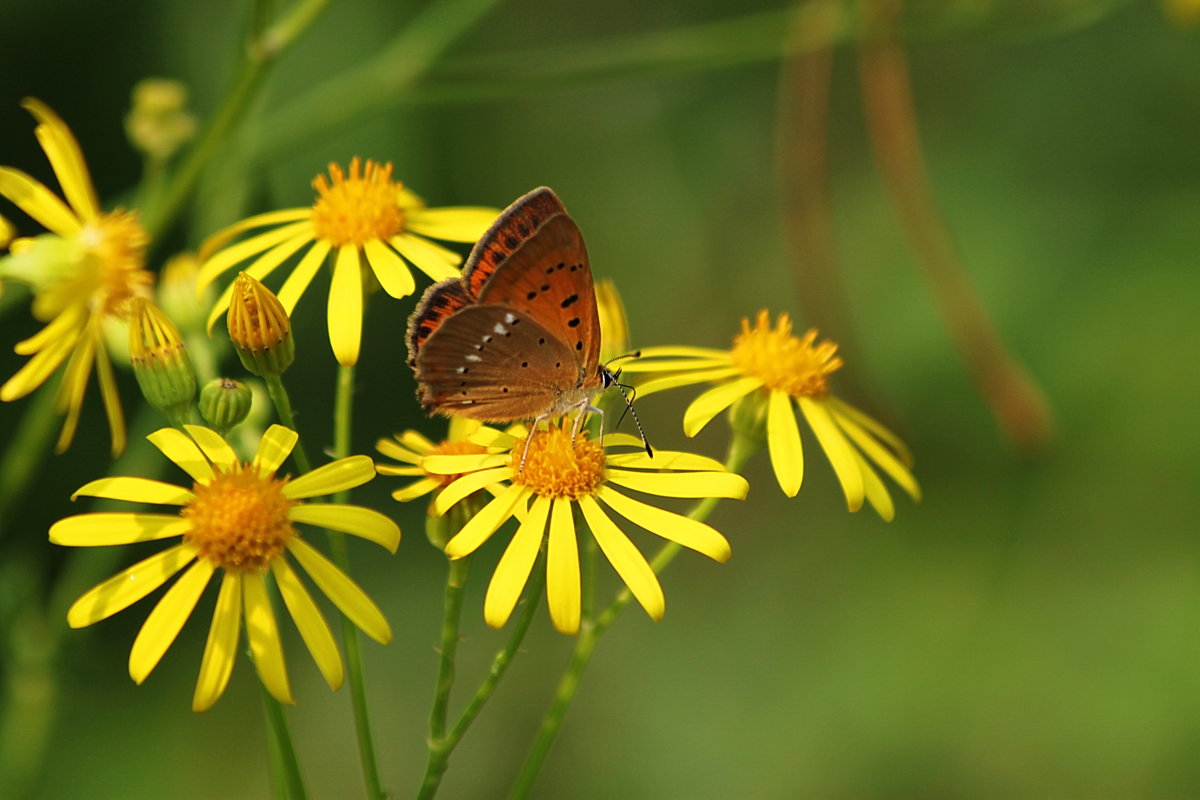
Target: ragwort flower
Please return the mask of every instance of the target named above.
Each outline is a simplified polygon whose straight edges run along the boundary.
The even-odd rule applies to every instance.
[[[243,621],[255,667],[265,687],[281,702],[293,703],[278,627],[268,589],[269,571],[311,655],[331,688],[337,689],[344,679],[341,658],[328,625],[285,554],[290,554],[331,601],[370,637],[384,644],[391,639],[391,629],[379,609],[350,578],[298,534],[295,523],[309,524],[369,539],[395,552],[401,534],[395,523],[378,512],[357,506],[301,501],[359,486],[375,477],[373,462],[365,455],[336,460],[295,479],[275,477],[296,443],[296,433],[276,424],[264,433],[252,462],[242,463],[222,437],[207,427],[188,425],[186,434],[170,427],[156,431],[147,438],[195,481],[190,488],[137,477],[109,477],[88,483],[74,494],[181,507],[178,513],[104,512],[78,514],[55,523],[49,531],[50,542],[70,546],[105,546],[181,537],[182,542],[134,565],[83,594],[67,612],[71,627],[84,627],[115,614],[159,588],[179,572],[183,573],[160,599],[139,632],[130,653],[129,674],[140,685],[159,662],[194,609],[215,572],[223,573],[192,707],[204,712],[221,696],[230,677]]]
[[[109,425],[114,456],[123,450],[126,436],[119,398],[103,331],[106,321],[127,319],[132,298],[148,295],[154,276],[143,267],[148,236],[133,211],[102,212],[80,147],[63,121],[48,106],[32,98],[22,102],[38,121],[35,133],[61,186],[65,201],[27,174],[11,167],[0,167],[0,193],[51,233],[12,242],[11,254],[0,261],[0,279],[26,282],[35,293],[31,313],[46,326],[14,347],[16,352],[32,358],[0,388],[0,401],[18,400],[43,384],[65,361],[68,365],[55,402],[66,417],[57,445],[60,451],[69,446],[76,429],[89,377],[94,364]]]
[[[320,174],[313,183],[318,195],[312,207],[276,211],[249,217],[211,236],[199,251],[203,264],[199,280],[201,290],[226,271],[253,258],[243,271],[261,281],[294,254],[308,248],[277,294],[289,316],[327,257],[333,252],[333,274],[327,310],[327,321],[333,354],[342,365],[356,364],[360,347],[365,266],[391,297],[402,298],[416,290],[409,263],[436,281],[456,275],[462,257],[429,239],[474,243],[499,214],[495,209],[472,207],[426,208],[422,200],[392,177],[392,165],[367,161],[364,167],[358,157],[353,158],[347,175],[338,164],[329,164],[329,179]],[[209,328],[230,304],[232,285],[220,297],[209,318]],[[271,226],[268,230],[229,246],[229,242],[244,231]]]
[[[667,389],[707,382],[719,384],[697,397],[684,412],[684,434],[694,436],[716,416],[737,402],[754,404],[747,416],[765,417],[766,437],[774,473],[782,490],[789,496],[796,496],[803,480],[804,460],[796,412],[798,408],[834,469],[851,512],[859,510],[865,498],[885,520],[894,518],[892,498],[871,463],[877,466],[917,501],[921,491],[911,472],[912,456],[901,440],[872,418],[830,394],[827,377],[843,365],[833,341],[816,342],[817,332],[811,329],[802,337],[793,336],[789,316],[783,312],[773,328],[767,311],[761,310],[752,328],[746,318],[729,351],[688,346],[643,348],[640,357],[622,365],[625,373],[667,373],[636,385],[639,397]]]
[[[442,512],[481,488],[497,483],[508,485],[447,542],[445,552],[452,559],[465,557],[485,543],[510,516],[522,519],[494,572],[485,597],[484,617],[489,626],[500,627],[507,621],[527,582],[544,538],[547,542],[547,594],[551,620],[559,632],[577,634],[581,615],[581,579],[574,513],[577,508],[604,555],[651,618],[660,620],[666,607],[661,587],[647,560],[611,517],[609,511],[659,536],[723,562],[730,558],[729,544],[721,534],[707,524],[643,502],[618,490],[617,486],[659,496],[686,498],[744,498],[749,488],[743,477],[725,471],[720,463],[698,455],[667,451],[648,457],[635,437],[614,433],[606,435],[603,446],[589,440],[586,430],[572,438],[572,420],[564,420],[562,425],[534,433],[529,440],[485,426],[472,439],[490,449],[485,455],[428,455],[421,460],[425,472],[462,475],[434,498],[435,511]],[[606,452],[612,447],[635,448],[635,452]]]
[[[382,438],[377,441],[376,448],[380,453],[401,463],[397,464],[376,464],[377,472],[382,475],[416,477],[416,480],[392,492],[392,497],[400,502],[407,502],[432,493],[449,485],[460,476],[431,473],[426,471],[422,465],[423,457],[431,455],[480,455],[488,453],[488,449],[469,440],[469,436],[480,428],[480,421],[462,417],[452,417],[450,421],[446,439],[436,444],[422,433],[410,429],[389,439]]]

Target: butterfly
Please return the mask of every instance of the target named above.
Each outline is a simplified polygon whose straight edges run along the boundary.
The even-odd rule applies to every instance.
[[[552,189],[543,187],[527,193],[508,207],[475,245],[460,276],[429,286],[408,323],[409,364],[416,374],[419,401],[428,413],[468,417],[491,423],[540,420],[578,411],[577,422],[591,407],[592,398],[617,382],[617,376],[599,361],[601,337],[591,270],[582,234]]]

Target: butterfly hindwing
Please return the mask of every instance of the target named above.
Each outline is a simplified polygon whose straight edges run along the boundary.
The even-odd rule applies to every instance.
[[[502,213],[474,247],[463,269],[462,283],[470,296],[478,298],[482,287],[511,254],[533,235],[552,217],[566,214],[566,210],[555,193],[546,186],[530,192],[515,201]]]
[[[511,253],[508,258],[479,291],[478,302],[483,305],[498,303],[510,306],[535,319],[571,350],[577,363],[591,373],[596,372],[599,358],[600,334],[594,287],[587,252],[581,233],[571,218],[563,213],[546,221],[537,232]]]
[[[416,356],[423,344],[441,325],[450,316],[460,309],[474,301],[467,295],[459,278],[450,278],[428,287],[409,318],[407,336],[409,348],[409,365],[414,366]]]
[[[420,399],[427,412],[464,416],[495,423],[533,419],[555,405],[563,391],[579,383],[579,368],[571,351],[536,321],[517,309],[501,304],[469,305],[453,314],[425,342],[414,358]]]

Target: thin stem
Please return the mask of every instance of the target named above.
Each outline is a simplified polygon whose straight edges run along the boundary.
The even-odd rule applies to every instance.
[[[449,758],[473,722],[491,697],[519,648],[535,616],[544,583],[544,559],[540,555],[526,586],[524,595],[519,602],[521,609],[506,645],[494,655],[488,673],[462,712],[449,734],[440,740],[431,740],[429,746],[429,758],[418,796],[418,800],[429,800],[434,797],[447,767]]]
[[[356,625],[343,615],[341,622],[343,645],[345,653],[360,760],[367,795],[370,800],[383,800],[386,796],[381,784],[375,748],[369,718],[369,710],[363,670],[361,643]],[[344,458],[350,454],[351,443],[354,366],[339,366],[335,400],[334,423],[334,458]],[[344,534],[329,531],[330,554],[333,561],[343,572],[349,572],[349,556]],[[334,502],[345,503],[349,498],[349,490],[335,495]]]
[[[292,800],[305,800],[307,794],[282,706],[259,682],[262,693],[272,752],[272,772],[276,791],[280,797]]]
[[[55,408],[56,386],[43,386],[30,400],[0,462],[0,541],[4,538],[10,528],[9,521],[14,504],[20,499],[26,497],[28,484],[39,474],[39,468],[50,451],[55,429],[59,416]]]
[[[1052,436],[1053,426],[1048,401],[1035,379],[1008,349],[970,281],[947,224],[938,212],[924,166],[906,57],[896,30],[900,14],[900,0],[869,0],[863,4],[869,29],[861,44],[859,64],[867,122],[877,164],[908,239],[973,379],[1007,436],[1022,450],[1034,452],[1044,447]]]
[[[292,430],[297,431],[295,420],[289,395],[280,376],[265,376],[265,380],[270,397],[282,424]],[[301,473],[308,473],[311,469],[311,464],[304,449],[302,441],[298,439],[292,454]]]
[[[582,625],[570,663],[559,681],[551,707],[544,716],[530,751],[508,796],[509,800],[520,800],[528,797],[577,691],[584,672],[593,655],[600,636],[609,628],[619,614],[632,600],[632,594],[626,586],[601,613],[592,624]],[[738,472],[754,452],[762,446],[759,440],[735,432],[731,441],[725,464],[726,469],[731,472]],[[656,574],[661,573],[682,549],[680,545],[669,542],[663,545],[651,561],[651,566]],[[686,516],[702,522],[709,516],[718,503],[718,498],[704,498]]]
[[[227,94],[222,105],[173,177],[169,185],[162,193],[162,201],[148,209],[144,224],[153,241],[159,241],[184,207],[208,163],[224,146],[237,122],[245,111],[268,71],[283,50],[308,27],[328,4],[328,0],[302,0],[274,25],[266,29],[249,44],[245,60],[231,90]]]
[[[469,561],[465,559],[448,560],[448,573],[444,596],[444,610],[439,665],[434,700],[429,719],[429,742],[436,742],[444,738],[448,704],[455,677],[455,663],[461,620],[465,584],[469,569]]]

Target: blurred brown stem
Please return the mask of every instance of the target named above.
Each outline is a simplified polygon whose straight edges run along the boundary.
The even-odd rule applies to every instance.
[[[934,203],[924,169],[905,55],[895,32],[901,4],[898,0],[866,0],[863,6],[866,29],[860,45],[859,67],[868,128],[878,167],[917,260],[924,271],[951,332],[978,387],[1008,437],[1024,452],[1036,452],[1046,445],[1052,434],[1051,410],[1039,385],[1005,346],[973,288],[949,232]]]

